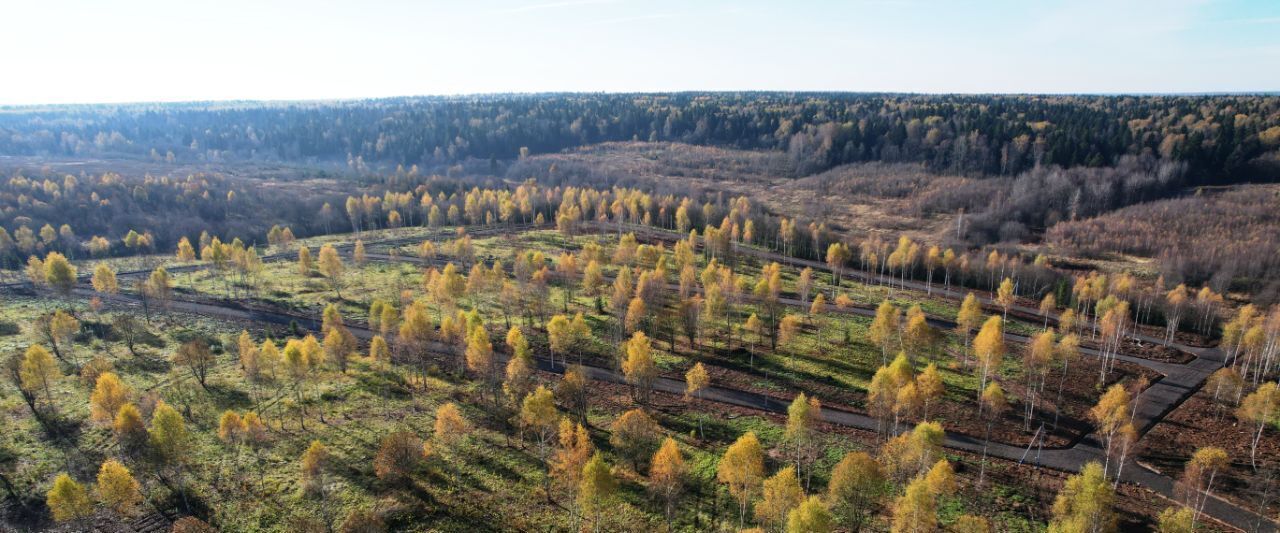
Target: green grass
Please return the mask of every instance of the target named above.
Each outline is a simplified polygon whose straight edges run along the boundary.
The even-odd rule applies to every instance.
[[[220,349],[205,391],[182,369],[167,362],[182,340],[201,335],[230,347],[243,325],[185,316],[159,316],[150,327],[159,342],[141,348],[144,357],[135,358],[113,337],[82,337],[72,351],[81,363],[95,356],[107,357],[143,406],[162,399],[186,412],[194,440],[187,475],[190,494],[211,511],[209,519],[227,530],[295,530],[299,519],[321,517],[338,522],[353,508],[380,508],[396,529],[455,531],[566,528],[572,500],[560,489],[557,506],[547,504],[542,494],[543,472],[531,446],[508,445],[507,413],[496,412],[476,383],[437,373],[421,388],[403,367],[380,372],[359,359],[345,375],[330,367],[306,385],[307,430],[301,430],[297,412],[286,409],[296,385],[286,379],[254,387],[240,372],[234,354]],[[870,318],[830,313],[819,318],[778,354],[767,349],[767,340],[758,344],[752,387],[786,392],[816,380],[850,391],[863,391],[883,356],[866,338]],[[723,488],[713,482],[717,459],[727,445],[747,430],[756,432],[768,450],[778,447],[784,430],[774,416],[731,416],[688,409],[662,409],[654,416],[681,444],[697,487],[705,498],[702,506],[683,505],[675,522],[678,529],[736,524],[736,512]],[[422,269],[411,265],[371,262],[361,267],[348,264],[340,301],[325,278],[300,273],[294,261],[267,263],[252,297],[284,309],[314,314],[335,301],[349,322],[363,322],[370,303],[377,298],[399,303],[402,290],[421,295]],[[9,430],[1,442],[21,458],[16,468],[34,493],[43,493],[57,473],[66,470],[82,481],[91,479],[102,460],[119,453],[110,430],[84,421],[75,431],[53,438],[35,420],[7,381],[0,398]],[[461,451],[432,459],[409,487],[389,487],[374,477],[370,461],[382,436],[400,427],[428,437],[438,405],[457,401],[478,430]],[[644,491],[642,479],[609,449],[607,427],[625,406],[612,402],[596,402],[590,416],[593,440],[619,469],[622,491],[608,517],[616,530],[650,529],[663,525],[660,506]],[[720,336],[705,328],[695,353],[679,335],[675,350],[668,350],[666,335],[654,335],[659,366],[679,375],[697,359],[746,368],[743,351],[728,352]],[[216,439],[218,416],[227,409],[260,411],[271,428],[269,441],[258,450],[236,449]],[[540,231],[474,241],[478,257],[493,256],[507,263],[518,250],[537,249],[554,259],[565,242],[557,232]],[[298,458],[313,439],[323,441],[334,455],[325,502],[302,497],[298,481]],[[575,290],[569,311],[586,313],[597,339],[586,349],[587,358],[606,366],[614,361],[616,320],[596,313],[593,299]],[[87,420],[90,386],[71,376],[54,386],[54,402],[64,420]],[[245,299],[245,286],[229,294],[227,281],[208,271],[174,276],[179,289],[215,298]],[[41,298],[6,298],[0,305],[0,324],[26,324],[61,303]],[[501,345],[504,306],[493,293],[463,296],[458,307],[481,310],[496,345]],[[827,434],[813,489],[820,492],[828,471],[847,451],[872,447],[840,434]],[[970,370],[954,369],[940,352],[943,377],[952,401],[968,401],[977,391],[977,379]],[[897,289],[892,296],[903,308],[917,302],[929,313],[950,317],[955,311],[951,302]],[[844,291],[860,303],[873,304],[889,295],[889,289],[844,281]],[[176,509],[182,501],[162,485],[146,477],[147,497],[163,509]],[[18,353],[33,341],[30,334],[0,331],[0,349]],[[566,288],[554,283],[543,300],[548,314],[562,312]],[[982,494],[947,503],[944,521],[970,509]],[[743,344],[741,324],[754,306],[740,306],[733,315],[735,349]],[[365,241],[392,235],[439,235],[418,227],[365,234]],[[1024,517],[1010,514],[996,519],[1014,530],[1027,529]],[[945,351],[956,352],[963,340],[946,332]],[[755,276],[760,267],[745,261],[736,267],[741,275]],[[81,320],[110,322],[80,305]],[[1009,378],[1018,374],[1012,355],[1000,372]],[[350,240],[350,235],[309,239],[309,244]],[[252,329],[259,341],[267,333],[280,340],[287,332]],[[573,249],[594,238],[579,236],[573,240]],[[820,274],[815,287],[821,289],[830,279]],[[1021,497],[1012,486],[1003,498]],[[796,272],[786,271],[789,286]],[[771,458],[770,472],[781,465]],[[147,467],[131,464],[140,473]]]
[[[785,390],[816,379],[856,391],[864,391],[883,358],[880,349],[868,342],[869,317],[831,313],[815,319],[791,345],[782,347],[781,353],[770,353],[764,339],[757,348],[757,364],[768,371],[767,377],[758,382],[763,389]],[[362,320],[375,297],[398,303],[403,290],[420,293],[422,268],[407,264],[370,262],[362,267],[348,264],[342,287],[343,300],[339,300],[326,279],[313,272],[306,277],[300,274],[294,262],[268,263],[262,277],[267,281],[259,297],[281,308],[316,313],[335,301],[347,319]],[[566,238],[556,231],[542,230],[474,240],[477,257],[494,257],[509,267],[515,254],[537,249],[553,260],[566,245]],[[920,292],[865,285],[845,279],[842,290],[864,305],[872,305],[887,297],[902,309],[919,304],[928,313],[952,319],[958,310],[954,302]],[[979,381],[974,372],[958,365],[953,354],[964,352],[963,339],[953,332],[943,331],[938,351],[924,360],[938,360],[950,398],[971,398],[977,396]],[[588,350],[600,364],[613,362],[617,320],[595,313],[593,300],[575,287],[570,313],[582,312],[590,318],[599,341]],[[479,309],[492,325],[499,322],[504,307],[494,294],[464,296],[457,304],[462,309]],[[678,372],[692,364],[692,354],[682,349],[674,353],[660,349],[657,360],[662,368]],[[194,273],[196,292],[227,296],[225,287],[207,272]],[[705,350],[724,352],[726,347],[720,334],[721,324],[712,327],[704,323],[701,342]],[[566,288],[556,281],[548,290],[546,314],[562,313]],[[1017,346],[1013,346],[998,373],[1006,378],[1018,379],[1021,372]],[[738,346],[746,333],[740,329],[747,315],[757,309],[751,304],[735,308],[732,321]],[[735,265],[740,276],[758,276],[759,265],[746,259]],[[1010,320],[1009,331],[1024,333],[1039,332],[1039,327]],[[576,236],[568,247],[578,249],[588,242],[613,236]],[[820,272],[815,275],[815,290],[827,289],[833,278]],[[794,287],[797,271],[784,268],[784,282],[788,291]],[[666,347],[666,335],[650,331],[658,348]],[[619,265],[606,265],[606,276],[616,275]],[[495,330],[491,335],[497,341],[505,331]],[[411,253],[416,246],[406,246],[402,253]],[[612,287],[604,287],[606,302]],[[180,285],[186,283],[186,276],[177,277]],[[514,323],[528,325],[517,316]],[[805,310],[789,309],[790,313],[801,313]],[[669,273],[669,280],[675,280],[675,273]],[[700,266],[707,264],[699,256]]]

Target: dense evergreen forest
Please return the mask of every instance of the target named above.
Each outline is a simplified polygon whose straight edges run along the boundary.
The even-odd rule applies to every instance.
[[[1149,155],[1186,163],[1193,184],[1256,180],[1274,172],[1276,147],[1280,145],[1280,97],[1259,95],[1143,96],[921,95],[829,93],[677,93],[673,94],[559,94],[426,97],[330,102],[139,104],[0,108],[0,154],[59,156],[136,155],[180,160],[240,159],[345,162],[357,168],[421,165],[429,168],[470,159],[498,161],[607,141],[668,141],[749,149],[784,150],[791,158],[790,174],[806,175],[846,163],[872,161],[923,163],[933,171],[974,175],[1015,175],[1038,165],[1110,167],[1127,155]]]

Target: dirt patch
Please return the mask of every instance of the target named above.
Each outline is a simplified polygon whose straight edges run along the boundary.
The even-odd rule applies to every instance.
[[[1162,344],[1139,340],[1132,337],[1127,337],[1122,341],[1120,353],[1159,362],[1184,364],[1195,359],[1194,355]],[[1174,337],[1177,343],[1194,347],[1205,347],[1213,345],[1209,340],[1198,334],[1180,332]],[[1045,323],[1043,316],[1026,312],[1016,309],[1010,309],[1009,318],[1016,318],[1024,322],[1039,326]],[[1079,324],[1081,341],[1082,346],[1098,349],[1097,339],[1093,335],[1090,324]],[[1161,339],[1165,337],[1165,329],[1146,325],[1138,325],[1134,328],[1137,333]],[[1015,305],[1032,308],[1038,307],[1039,302],[1023,298],[1018,298]],[[988,310],[999,311],[997,306],[985,306]],[[1056,325],[1056,320],[1052,319],[1047,322],[1051,325]]]
[[[1130,337],[1121,342],[1120,353],[1153,361],[1177,364],[1185,364],[1195,359],[1194,355],[1164,345],[1141,341]]]
[[[1071,473],[991,458],[987,461],[983,484],[978,484],[981,459],[980,455],[948,449],[946,453],[956,470],[958,487],[957,493],[967,513],[985,516],[997,522],[1015,517],[1029,521],[1036,530],[1051,519],[1053,501]],[[1160,512],[1178,504],[1144,487],[1123,484],[1118,487],[1115,509],[1118,518],[1120,531],[1153,531]],[[785,415],[700,400],[686,400],[677,395],[654,393],[651,407],[660,412],[700,411],[723,419],[744,416],[761,416],[777,424],[785,424]],[[865,449],[874,455],[884,439],[873,432],[822,423],[820,430],[830,438],[837,438]],[[601,401],[593,404],[593,409],[617,413],[636,406],[627,399],[627,386],[611,383],[593,383],[593,390],[599,390]],[[1232,531],[1227,527],[1205,516],[1200,526],[1203,531]],[[887,500],[876,518],[886,529],[892,516]]]
[[[1140,441],[1139,460],[1175,479],[1180,476],[1186,463],[1195,451],[1206,446],[1215,446],[1224,449],[1230,458],[1230,467],[1215,479],[1213,493],[1256,511],[1267,484],[1266,473],[1271,470],[1271,502],[1267,507],[1266,516],[1275,516],[1280,510],[1280,502],[1275,501],[1280,487],[1280,436],[1274,428],[1268,428],[1260,441],[1257,452],[1258,470],[1253,469],[1250,459],[1250,446],[1254,428],[1237,420],[1233,413],[1234,405],[1229,402],[1221,407],[1213,402],[1211,393],[1202,389],[1172,412]]]
[[[1036,430],[1042,422],[1049,433],[1044,442],[1045,447],[1067,447],[1092,430],[1087,414],[1101,391],[1112,383],[1123,382],[1129,383],[1144,377],[1153,382],[1159,375],[1140,366],[1118,363],[1104,384],[1097,384],[1098,362],[1090,358],[1082,358],[1071,367],[1066,380],[1057,369],[1050,373],[1042,400],[1028,430],[1022,415],[1025,405],[1016,399],[1025,396],[1025,383],[1012,379],[1001,382],[1011,400],[1010,409],[991,428],[991,441],[1023,446],[1030,444]],[[796,382],[763,370],[754,372],[737,368],[748,354],[736,353],[724,358],[723,354],[703,353],[703,360],[715,385],[754,392],[789,402],[799,391],[820,399],[824,404],[853,412],[867,413],[865,392],[840,385],[833,378]],[[930,407],[930,418],[941,422],[947,430],[983,439],[987,423],[978,416],[977,399],[967,394],[949,392],[944,394],[944,400]],[[1057,401],[1057,385],[1063,383],[1062,402]],[[899,422],[909,428],[916,420]],[[1057,429],[1051,429],[1057,413]],[[668,377],[683,378],[675,372]]]

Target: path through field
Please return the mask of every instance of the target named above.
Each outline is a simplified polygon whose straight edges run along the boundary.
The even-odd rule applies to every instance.
[[[1136,397],[1135,425],[1143,436],[1201,387],[1210,374],[1226,364],[1225,355],[1219,349],[1194,347],[1174,343],[1170,347],[1195,357],[1184,364],[1154,361],[1129,354],[1117,355],[1120,360],[1153,370],[1163,376]],[[1092,433],[1068,448],[1031,449],[994,442],[986,447],[989,456],[1068,472],[1077,472],[1088,462],[1105,460],[1103,445]],[[284,325],[297,323],[300,327],[315,331],[320,329],[320,317],[252,308],[228,301],[200,301],[178,298],[169,303],[170,311],[238,321]],[[1228,501],[1215,497],[1207,502],[1204,512],[1220,522],[1243,531],[1276,532],[1276,523]],[[789,401],[739,389],[712,386],[702,392],[701,399],[785,415]],[[1126,464],[1122,479],[1154,491],[1175,500],[1174,479],[1138,464]],[[829,423],[871,431],[877,430],[878,424],[874,418],[860,413],[824,407],[823,418]],[[797,267],[810,267],[817,271],[829,271],[825,263],[786,257],[758,249],[743,247],[738,252]],[[126,294],[103,296],[84,286],[74,289],[74,296],[86,299],[96,296],[113,305],[137,306],[142,303],[138,297]],[[973,453],[982,453],[984,445],[981,440],[970,436],[948,432],[944,446]],[[641,226],[626,226],[626,230],[655,239],[672,240],[683,237],[675,232]],[[657,390],[678,395],[684,394],[685,382],[672,378],[659,378],[654,385]],[[588,366],[587,371],[592,379],[623,383],[623,377],[612,369]],[[415,257],[366,252],[369,260],[423,264],[425,260]],[[533,226],[479,228],[469,232],[473,237],[525,231]],[[537,357],[540,370],[556,373],[565,372],[565,364]],[[410,244],[421,241],[421,237],[367,242],[366,247]],[[829,312],[847,312],[872,316],[875,310],[855,307],[843,311],[830,305]],[[869,282],[875,281],[873,274],[850,269],[844,274]],[[933,293],[956,299],[964,297],[964,293],[934,287]],[[935,328],[954,328],[954,323],[940,317],[929,317]],[[371,339],[375,332],[352,325],[349,329],[364,340]],[[1029,338],[1006,332],[1007,341],[1027,344]],[[268,261],[293,259],[288,253],[263,256]],[[1137,332],[1134,337],[1144,342],[1158,343],[1162,341]],[[171,274],[204,267],[194,265],[171,268]],[[906,287],[925,291],[925,284],[907,280]],[[1097,357],[1101,355],[1095,350],[1081,347],[1081,354]],[[119,272],[118,277],[145,275],[144,271]],[[25,284],[9,284],[0,287],[11,289],[29,289]],[[352,245],[335,246],[341,253],[350,254]],[[801,306],[800,300],[784,299],[783,304]],[[1038,309],[1019,308],[1023,312],[1038,316]],[[453,347],[437,344],[435,350],[452,351]],[[617,227],[609,225],[594,229],[611,232]]]

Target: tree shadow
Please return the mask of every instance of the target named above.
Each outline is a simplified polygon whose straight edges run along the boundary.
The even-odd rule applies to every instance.
[[[130,373],[142,373],[161,374],[168,373],[172,368],[171,362],[162,358],[149,356],[140,354],[139,356],[135,357],[120,358],[116,360],[117,367],[122,371]]]
[[[42,411],[37,417],[41,424],[45,439],[49,440],[56,446],[63,449],[71,449],[75,447],[83,430],[84,421],[68,417],[62,413],[53,414]]]
[[[249,394],[245,391],[235,387],[222,383],[209,383],[206,390],[214,404],[221,407],[237,409],[247,409],[252,407],[254,403]]]

